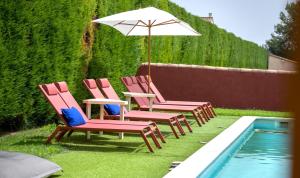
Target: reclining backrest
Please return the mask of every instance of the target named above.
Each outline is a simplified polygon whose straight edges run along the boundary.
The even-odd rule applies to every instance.
[[[105,98],[99,89],[95,80],[93,79],[84,79],[83,82],[86,88],[91,94],[94,98]]]
[[[83,82],[86,88],[87,88],[94,98],[106,99],[104,98],[106,98],[102,93],[99,88],[98,89],[97,83],[95,79],[84,79]],[[104,114],[107,115],[109,115],[107,111],[105,110],[104,109]]]
[[[57,89],[60,96],[65,103],[69,108],[74,107],[78,110],[86,122],[87,121],[89,120],[86,115],[81,108],[77,102],[69,91],[68,87],[66,82],[56,82],[55,85]]]
[[[60,96],[58,91],[54,84],[52,83],[50,84],[42,84],[38,86],[41,91],[42,92],[44,96],[48,101],[54,109],[57,114],[59,117],[64,123],[64,124],[68,125],[64,117],[63,117],[61,109],[64,109],[69,108]]]
[[[154,92],[152,93],[156,94],[156,96],[158,100],[158,101],[164,103],[162,102],[166,102],[166,101],[155,85],[153,82],[151,76],[150,79],[150,89]],[[149,75],[147,75],[143,77],[145,78],[146,80],[148,76]]]
[[[141,87],[144,93],[148,93],[148,84],[147,79],[144,78],[144,76],[131,76],[131,78],[135,78],[138,82],[138,83]],[[150,93],[154,93],[153,92],[150,87]]]
[[[104,95],[107,97],[105,98],[111,99],[120,100],[120,99],[114,89],[111,85],[107,78],[104,78],[100,79],[96,79],[96,81]],[[127,111],[125,107],[124,108],[124,112],[126,113]]]
[[[147,80],[149,79],[145,78],[145,76],[137,76],[135,77],[141,87],[146,94],[148,91],[148,82]],[[154,99],[154,103],[160,103],[159,98],[158,100],[158,96],[155,92],[155,90],[154,92],[150,86],[150,92],[155,94],[156,96]],[[132,77],[134,77],[133,75]]]
[[[121,80],[122,82],[126,87],[129,92],[144,93],[144,92],[140,86],[139,85],[135,77],[122,77]],[[143,97],[134,97],[135,102],[140,106],[150,105],[149,104],[149,102],[147,98]]]
[[[115,91],[111,85],[107,78],[103,78],[101,79],[96,79],[96,81],[101,90],[106,97],[110,99],[120,100],[120,99]]]
[[[161,103],[166,102],[166,101],[161,94],[152,81],[151,76],[150,78],[150,91],[156,95],[156,100],[153,101],[156,103]],[[148,89],[148,75],[144,75],[146,76],[138,76],[137,79],[138,81],[146,92]]]

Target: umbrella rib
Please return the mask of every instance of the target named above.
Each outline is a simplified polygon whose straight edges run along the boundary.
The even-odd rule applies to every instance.
[[[124,25],[135,26],[146,27],[148,26],[140,25],[133,24],[125,23],[120,23],[120,25]]]
[[[155,20],[151,23],[150,27],[152,27],[156,20]]]
[[[162,23],[154,25],[152,26],[160,26],[174,24],[179,23],[181,22],[173,22],[169,23]]]
[[[154,25],[156,26],[166,23],[173,21],[175,21],[173,19],[171,20],[169,20],[161,22],[157,24]]]
[[[158,24],[155,25],[158,25],[164,23],[170,22],[175,20],[174,19],[170,19],[172,20],[169,20],[162,22]]]
[[[113,26],[122,25],[136,26],[146,27],[148,26],[139,25],[127,23],[122,23],[126,21],[124,20],[122,21],[121,21],[113,25]]]
[[[125,20],[122,21],[117,23],[112,26],[123,25],[128,25],[132,26],[136,27],[134,26],[148,27],[149,25],[144,22],[140,20],[135,24],[126,23],[122,23],[126,21]],[[181,22],[180,21],[176,21],[172,19],[172,20],[165,21],[157,24],[153,25],[156,21],[155,19],[150,25],[151,26],[155,27],[153,26],[167,25],[177,23]],[[145,25],[139,25],[138,23],[140,22],[144,24]]]
[[[124,21],[121,21],[113,25],[114,26],[116,26],[124,22],[126,20],[122,20]]]
[[[154,25],[152,26],[157,26],[166,25],[178,23],[180,23],[180,21],[170,20],[168,21],[162,22]]]
[[[144,21],[140,20],[139,21],[145,25],[147,27],[148,26]]]
[[[137,26],[140,21],[139,19],[138,21],[130,30],[126,35],[127,36],[131,33],[133,29]]]

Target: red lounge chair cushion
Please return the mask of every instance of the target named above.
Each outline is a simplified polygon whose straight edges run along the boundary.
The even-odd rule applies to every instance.
[[[68,92],[69,90],[68,91],[68,87],[66,83],[67,82],[57,82],[56,85],[59,90],[59,91],[63,93],[64,92]]]
[[[97,85],[95,80],[93,79],[88,79],[86,80],[85,80],[87,84],[90,89],[94,89],[97,88]]]
[[[125,82],[127,86],[131,86],[132,85],[132,81],[130,77],[124,77],[124,82]]]
[[[99,84],[100,84],[102,88],[109,88],[110,86],[109,81],[106,79],[101,79],[99,80]]]
[[[64,117],[65,117],[67,122],[69,126],[76,126],[81,125],[86,123],[84,119],[80,113],[75,107],[70,107],[72,108],[61,109]]]
[[[58,92],[56,88],[53,84],[47,84],[43,86],[45,90],[48,95],[54,95],[58,94]]]

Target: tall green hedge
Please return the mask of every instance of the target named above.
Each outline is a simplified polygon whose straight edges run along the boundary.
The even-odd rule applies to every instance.
[[[71,90],[75,91],[79,85],[79,81],[86,75],[82,72],[84,65],[84,56],[82,42],[82,35],[90,20],[94,13],[96,5],[96,1],[92,0],[58,0],[54,1],[44,0],[32,0],[28,1],[22,0],[5,0],[0,2],[0,85],[0,124],[3,129],[16,129],[21,126],[33,126],[46,123],[51,118],[53,118],[54,113],[40,93],[37,88],[37,84],[64,80],[68,82]]]
[[[118,77],[134,74],[140,63],[146,61],[147,52],[146,37],[125,37],[115,30],[107,26],[90,24],[93,17],[101,17],[124,11],[131,10],[142,7],[153,6],[170,12],[179,18],[187,22],[203,35],[199,37],[152,37],[152,62],[173,63],[200,64],[218,66],[245,67],[250,68],[266,68],[267,62],[267,52],[256,44],[240,39],[233,34],[188,13],[182,8],[166,0],[80,0],[58,0],[54,1],[48,0],[2,0],[0,6],[0,129],[17,129],[21,126],[30,127],[47,123],[54,117],[54,113],[37,88],[37,84],[58,81],[67,81],[70,89],[78,101],[89,96],[81,84],[81,79],[89,77],[108,77],[119,92],[123,89]]]

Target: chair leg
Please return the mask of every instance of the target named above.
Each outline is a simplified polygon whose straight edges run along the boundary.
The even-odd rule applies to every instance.
[[[196,114],[198,115],[199,121],[200,122],[201,120],[201,122],[204,126],[205,122],[205,116],[203,114],[202,110],[198,108],[198,109],[195,110]]]
[[[56,141],[58,141],[59,142],[62,138],[68,131],[69,130],[61,130],[61,131],[56,137]]]
[[[184,129],[183,129],[181,124],[177,117],[175,117],[175,123],[181,135],[185,135],[185,133]]]
[[[154,152],[147,138],[146,137],[145,133],[142,131],[141,130],[140,135],[141,135],[143,139],[146,144],[146,145],[148,148],[150,152]]]
[[[46,144],[50,143],[51,141],[57,134],[61,129],[60,125],[59,127],[58,125],[55,130],[54,129],[54,133],[53,131],[52,134],[48,136],[47,141],[46,139]]]
[[[67,135],[67,137],[70,137],[74,131],[72,130],[71,129]]]
[[[210,103],[209,108],[215,118],[217,116],[216,112],[215,112],[213,107]]]
[[[214,118],[214,114],[212,112],[211,107],[210,109],[211,104],[209,103],[204,106],[205,108],[206,113],[208,113],[209,119],[212,118]]]
[[[202,125],[200,121],[200,119],[198,115],[196,110],[193,110],[192,113],[196,120],[198,125],[201,127]]]
[[[211,103],[208,103],[206,104],[207,110],[210,114],[210,117],[213,118],[217,115],[216,114],[213,107]]]
[[[161,146],[156,137],[153,131],[152,132],[151,130],[150,135],[157,148],[161,148]]]
[[[169,126],[170,126],[173,133],[178,140],[179,138],[179,137],[175,129],[174,128],[173,124],[169,119]]]
[[[206,124],[204,123],[208,122],[208,120],[205,115],[204,112],[200,106],[197,110],[198,113],[201,120],[202,124]]]
[[[202,111],[206,121],[208,121],[210,119],[210,115],[208,111],[207,112],[207,107],[205,106],[202,106],[198,108],[201,108]]]
[[[181,115],[179,119],[178,117],[178,121],[183,121],[184,123],[187,127],[190,133],[191,131],[192,133],[192,129],[185,116],[183,115]]]
[[[163,143],[167,143],[166,142],[163,135],[156,124],[156,123],[153,122],[152,125],[154,127],[153,131],[154,130],[159,137]]]
[[[210,116],[207,112],[206,107],[205,106],[201,107],[203,106],[199,107],[199,112],[201,112],[203,117],[206,123],[207,122],[210,120]]]

